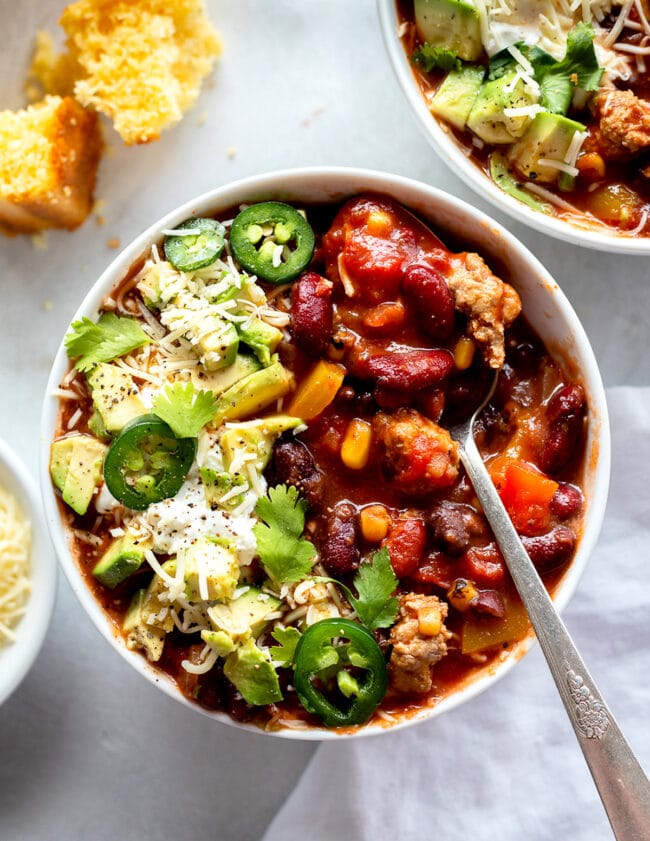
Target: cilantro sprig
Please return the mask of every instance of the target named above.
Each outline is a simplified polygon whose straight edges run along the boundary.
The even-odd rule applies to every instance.
[[[85,317],[72,323],[70,331],[66,336],[64,342],[69,358],[76,359],[75,366],[79,371],[87,372],[100,363],[109,362],[149,343],[150,340],[136,319],[125,317],[120,317],[112,313],[103,313],[96,323]]]
[[[302,536],[304,530],[307,502],[299,498],[298,490],[294,486],[279,485],[269,489],[268,494],[258,500],[255,510],[261,521],[255,524],[253,529],[257,542],[257,550],[261,561],[270,577],[277,583],[300,581],[310,574],[316,554],[314,545]]]
[[[462,62],[456,53],[450,50],[428,43],[424,43],[413,52],[411,59],[428,73],[435,69],[439,69],[445,71],[449,71],[453,69],[460,70],[462,66]]]
[[[294,660],[296,647],[302,635],[296,628],[292,627],[282,628],[277,626],[270,634],[279,644],[270,648],[271,657],[274,662],[284,666],[290,666]]]
[[[166,387],[165,391],[157,395],[153,402],[152,410],[157,416],[168,424],[177,438],[192,438],[197,437],[202,428],[213,419],[216,409],[216,399],[211,391],[195,390],[192,382],[176,383]]]
[[[597,90],[603,73],[603,68],[599,65],[594,46],[594,30],[592,25],[587,23],[579,23],[568,32],[564,59],[558,60],[537,46],[530,47],[521,41],[514,45],[529,61],[533,68],[535,79],[540,87],[540,103],[548,112],[566,115],[570,107],[575,90],[580,89],[588,92]],[[516,67],[516,63],[509,50],[505,49],[494,55],[489,62],[488,79],[493,80],[499,78]]]

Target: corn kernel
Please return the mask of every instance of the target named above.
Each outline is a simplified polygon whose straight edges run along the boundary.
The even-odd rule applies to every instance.
[[[472,582],[462,578],[458,578],[454,582],[447,595],[450,603],[458,610],[462,612],[468,609],[479,594],[477,589]]]
[[[442,628],[442,619],[439,607],[435,606],[426,606],[418,609],[417,613],[419,633],[424,636],[435,636],[439,634]]]
[[[475,342],[471,338],[463,336],[457,342],[454,349],[454,361],[455,365],[458,370],[465,370],[469,368],[472,363],[476,347]]]
[[[390,515],[384,506],[379,504],[367,506],[360,511],[359,516],[359,522],[362,535],[365,540],[371,543],[378,543],[387,536],[391,520]]]
[[[383,211],[372,211],[368,216],[366,223],[367,233],[372,236],[384,237],[389,233],[393,226],[393,221],[391,215]]]
[[[372,431],[370,423],[355,417],[348,426],[345,435],[341,448],[341,458],[345,466],[351,469],[357,470],[362,469],[367,465],[369,458],[372,439]]]

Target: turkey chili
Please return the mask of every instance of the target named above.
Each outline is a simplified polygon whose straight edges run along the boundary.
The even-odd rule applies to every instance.
[[[360,196],[337,207],[296,208],[278,201],[253,204],[223,219],[190,219],[163,237],[104,302],[97,320],[74,321],[65,343],[73,364],[60,384],[59,428],[51,449],[50,470],[83,577],[127,644],[169,676],[185,696],[212,710],[270,729],[322,726],[347,730],[372,721],[390,723],[436,702],[511,654],[529,631],[528,621],[446,428],[475,409],[495,369],[500,369],[497,392],[478,419],[477,441],[499,493],[546,586],[552,591],[571,559],[580,533],[583,498],[581,487],[587,408],[584,390],[551,356],[520,313],[520,297],[475,252],[452,252],[410,212],[384,197]]]

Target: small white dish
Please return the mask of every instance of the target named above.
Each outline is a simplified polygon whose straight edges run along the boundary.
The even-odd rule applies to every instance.
[[[0,705],[5,701],[24,679],[39,653],[48,629],[55,600],[57,573],[56,557],[43,520],[42,505],[36,484],[27,468],[6,442],[0,440],[0,486],[16,499],[23,515],[30,522],[31,538],[30,565],[31,593],[28,600],[26,612],[15,629],[17,641],[0,646]]]

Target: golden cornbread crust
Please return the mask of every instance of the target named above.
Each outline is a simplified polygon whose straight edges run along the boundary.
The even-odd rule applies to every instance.
[[[8,234],[35,233],[49,227],[74,229],[82,223],[92,208],[94,188],[102,144],[97,115],[68,97],[48,96],[42,102],[21,111],[0,111],[0,230]]]
[[[147,143],[158,138],[162,130],[176,124],[197,99],[203,78],[209,73],[222,48],[220,39],[207,16],[202,0],[79,0],[65,9],[60,22],[66,33],[69,56],[81,72],[74,86],[74,96],[80,102],[108,116],[127,145]]]

